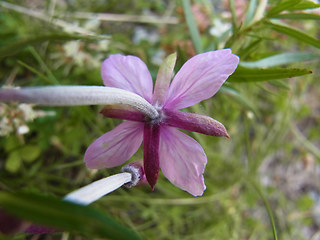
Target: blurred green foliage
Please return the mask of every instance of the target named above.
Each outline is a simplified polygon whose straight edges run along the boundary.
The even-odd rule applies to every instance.
[[[160,61],[175,50],[178,54],[176,70],[188,59],[196,53],[230,47],[241,59],[240,66],[216,96],[189,109],[210,116],[222,122],[228,130],[231,139],[219,139],[195,133],[188,133],[202,145],[208,157],[205,179],[207,189],[202,197],[194,198],[171,184],[161,175],[154,191],[145,186],[119,190],[93,204],[94,212],[103,215],[107,214],[145,239],[275,239],[275,227],[279,239],[311,239],[319,226],[312,213],[320,194],[319,184],[313,183],[319,179],[319,173],[310,169],[319,169],[319,101],[320,87],[316,84],[319,72],[319,4],[309,0],[278,0],[268,1],[248,0],[238,1],[180,0],[133,1],[99,0],[89,1],[32,0],[28,1],[0,1],[0,73],[1,85],[27,86],[50,85],[103,85],[100,75],[100,63],[111,53],[133,54],[144,60],[155,80]],[[57,226],[66,231],[45,236],[40,239],[100,239],[107,236],[84,227],[86,222],[79,221],[80,226],[59,225],[59,215],[55,216],[55,224],[44,220],[53,216],[40,211],[37,220],[27,206],[18,201],[18,196],[7,194],[24,191],[30,193],[26,198],[56,206],[55,199],[95,180],[118,172],[120,167],[95,171],[87,170],[82,160],[84,152],[93,140],[115,127],[120,121],[106,118],[99,114],[101,106],[56,108],[34,107],[45,112],[54,111],[55,115],[45,115],[27,123],[29,130],[28,134],[19,134],[15,125],[10,134],[0,138],[0,199],[17,199],[15,203],[21,207],[20,217]],[[97,17],[93,13],[110,13],[119,15],[104,15],[108,20]],[[27,239],[27,234],[20,234],[6,239]],[[131,160],[141,159],[143,154],[139,151]],[[70,211],[70,217],[77,217],[76,212]],[[14,109],[15,105],[9,103],[9,108]],[[150,16],[141,21],[140,16]]]

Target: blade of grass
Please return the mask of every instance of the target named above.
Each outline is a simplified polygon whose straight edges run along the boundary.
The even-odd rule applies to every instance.
[[[282,14],[274,16],[274,18],[280,19],[284,19],[303,20],[320,20],[320,15],[316,14],[308,13],[284,13],[286,14]]]
[[[20,60],[18,60],[17,63],[22,66],[26,68],[30,71],[37,75],[38,77],[42,79],[46,82],[50,84],[52,84],[52,81],[46,76],[34,68],[32,67]]]
[[[268,214],[271,226],[272,227],[273,237],[274,240],[278,240],[277,230],[275,224],[274,218],[273,216],[273,212],[267,199],[264,194],[260,188],[254,181],[250,181],[251,184],[254,188],[263,201],[264,204]]]
[[[244,24],[245,26],[250,24],[253,19],[255,15],[255,11],[257,6],[257,0],[251,0],[249,4],[248,10],[247,10],[245,19]]]
[[[319,54],[307,53],[302,53],[296,52],[298,53],[284,53],[275,55],[252,62],[249,62],[241,61],[239,65],[250,68],[257,68],[272,67],[287,64],[294,62],[299,62],[307,60],[320,59],[320,55]]]
[[[274,86],[279,89],[290,90],[290,86],[288,82],[283,81],[279,80],[272,80],[274,81],[270,81],[269,84],[273,86]]]
[[[33,56],[37,61],[39,64],[47,74],[49,79],[50,79],[51,83],[55,85],[59,85],[60,83],[56,78],[52,72],[42,59],[40,55],[38,53],[33,47],[29,47],[28,49]]]
[[[192,12],[190,0],[183,0],[183,6],[186,20],[191,37],[193,43],[197,53],[202,53],[203,51],[202,43],[201,41],[201,37],[195,20]]]
[[[259,39],[252,41],[246,46],[245,46],[239,50],[238,54],[240,58],[241,59],[245,59],[247,57],[258,48],[259,45],[262,41],[263,40],[259,38]]]
[[[280,68],[256,69],[241,67],[242,66],[238,67],[234,74],[229,77],[228,80],[230,82],[257,82],[273,80],[279,79],[283,79],[300,76],[313,73],[309,70],[305,69],[295,69],[297,68],[289,69],[291,68],[286,69]]]
[[[292,124],[291,128],[293,133],[296,138],[299,143],[300,141],[301,146],[303,146],[309,151],[316,156],[316,157],[320,162],[320,150],[306,137],[303,134],[298,128],[296,125]]]
[[[269,10],[266,16],[269,18],[270,18],[276,15],[281,12],[289,9],[293,6],[298,4],[303,0],[287,0],[280,2],[280,4],[277,4]]]
[[[304,0],[297,4],[292,4],[288,10],[295,11],[295,10],[299,10],[312,9],[320,7],[320,4],[315,2],[316,1],[308,0]]]
[[[113,239],[121,239],[125,240],[130,239],[140,239],[140,237],[134,232],[122,226],[111,218],[100,211],[90,207],[75,204],[51,197],[28,193],[16,193],[14,194],[2,191],[0,194],[0,204],[3,209],[16,216],[30,221],[36,223],[59,228],[63,230],[80,233],[91,237],[96,236]]]
[[[238,30],[237,25],[237,18],[235,4],[235,0],[229,0],[230,9],[232,18],[232,24],[233,34],[236,35],[237,35]]]

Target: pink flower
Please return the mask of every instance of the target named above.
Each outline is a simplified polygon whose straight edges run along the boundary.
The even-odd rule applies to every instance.
[[[142,96],[156,108],[159,114],[158,119],[150,119],[136,110],[115,105],[108,105],[100,112],[106,117],[119,118],[127,120],[111,131],[106,133],[93,142],[86,151],[84,159],[88,168],[98,169],[115,167],[124,163],[135,153],[143,141],[144,169],[148,183],[154,188],[158,178],[160,168],[165,176],[173,184],[195,196],[202,195],[205,189],[203,174],[207,160],[206,154],[200,144],[192,138],[178,130],[177,128],[201,133],[213,136],[221,136],[228,137],[225,127],[217,121],[209,117],[193,113],[183,112],[179,110],[193,105],[205,99],[212,97],[226,80],[235,70],[240,59],[228,49],[224,49],[200,54],[193,57],[185,63],[170,84],[176,59],[176,54],[169,55],[160,68],[154,89],[151,76],[146,66],[139,58],[134,56],[112,55],[103,62],[101,72],[102,78],[106,86],[124,89]]]

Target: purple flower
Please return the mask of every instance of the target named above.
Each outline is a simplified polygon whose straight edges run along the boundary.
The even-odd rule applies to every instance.
[[[96,169],[114,167],[122,164],[132,156],[143,142],[144,169],[148,183],[154,188],[157,181],[160,167],[165,176],[173,184],[195,196],[202,195],[205,189],[203,174],[207,160],[206,154],[200,144],[192,138],[178,130],[177,128],[201,133],[213,136],[220,136],[229,137],[225,128],[221,123],[209,117],[193,113],[183,112],[179,110],[193,105],[205,99],[212,97],[226,80],[235,70],[240,59],[228,49],[224,49],[196,55],[186,62],[175,76],[170,84],[176,59],[176,54],[169,55],[160,68],[154,88],[151,76],[146,66],[139,58],[134,56],[112,55],[103,62],[101,72],[102,78],[106,86],[124,89],[140,95],[153,105],[159,113],[159,117],[155,119],[150,119],[136,110],[116,105],[108,105],[100,112],[107,117],[118,118],[127,120],[111,131],[103,135],[92,143],[87,150],[84,157],[87,167]]]

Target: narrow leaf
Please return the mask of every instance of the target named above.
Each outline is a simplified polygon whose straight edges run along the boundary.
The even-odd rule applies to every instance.
[[[232,17],[232,24],[233,34],[237,34],[238,29],[237,26],[237,17],[236,13],[235,0],[229,0],[230,9]]]
[[[247,57],[259,47],[259,45],[262,41],[261,37],[256,40],[252,41],[246,46],[245,46],[239,50],[238,55],[240,58],[241,59],[245,59]]]
[[[241,66],[251,68],[259,68],[272,67],[287,64],[294,62],[299,62],[307,60],[310,60],[318,58],[320,59],[320,55],[319,54],[307,53],[284,53],[275,55],[256,61],[252,62],[248,62],[242,61],[240,63]]]
[[[268,11],[267,16],[268,17],[272,17],[283,11],[290,9],[291,7],[296,5],[300,3],[303,0],[286,0],[281,2],[273,7]]]
[[[0,192],[0,204],[3,209],[12,214],[23,219],[31,221],[31,222],[56,228],[67,231],[81,233],[91,237],[94,236],[113,239],[140,239],[140,237],[134,232],[122,226],[111,218],[103,213],[93,208],[62,201],[56,198],[27,193],[12,194],[5,192]]]
[[[255,15],[255,11],[257,6],[257,0],[251,0],[249,4],[248,10],[247,10],[245,19],[244,24],[245,26],[249,24],[250,24],[253,19]]]
[[[320,48],[320,41],[317,39],[302,32],[302,31],[292,28],[288,26],[278,24],[271,22],[267,22],[266,24],[268,25],[274,30],[280,33],[287,35],[296,39],[302,42],[306,43],[315,47]]]
[[[191,38],[197,53],[202,53],[203,51],[201,39],[199,31],[197,27],[196,20],[195,22],[194,16],[192,11],[191,6],[190,0],[183,0],[183,5],[186,21],[189,29],[190,35],[191,33]]]
[[[241,67],[242,66],[238,67],[234,74],[229,77],[228,81],[233,82],[256,82],[273,80],[278,79],[282,79],[300,76],[312,73],[312,72],[306,69],[290,69],[276,68],[260,69],[256,69]]]
[[[301,20],[320,20],[320,15],[316,14],[308,13],[284,13],[286,14],[282,14],[274,16],[274,18],[282,19],[286,19]]]
[[[24,67],[33,73],[46,82],[51,84],[55,84],[53,83],[52,83],[50,79],[45,75],[38,71],[38,70],[22,61],[18,60],[17,63],[22,66]]]
[[[288,10],[295,11],[295,10],[299,10],[312,9],[320,7],[320,4],[315,2],[316,1],[308,0],[304,0],[297,4],[292,4]]]
[[[278,240],[278,236],[275,221],[273,216],[273,212],[267,199],[265,195],[260,188],[255,182],[251,181],[250,183],[251,183],[256,191],[263,201],[264,204],[269,217],[270,222],[272,229],[273,234],[273,238],[274,240]]]
[[[286,90],[290,90],[290,86],[288,82],[286,81],[276,80],[272,80],[274,81],[270,81],[269,84],[276,87],[276,88]]]

